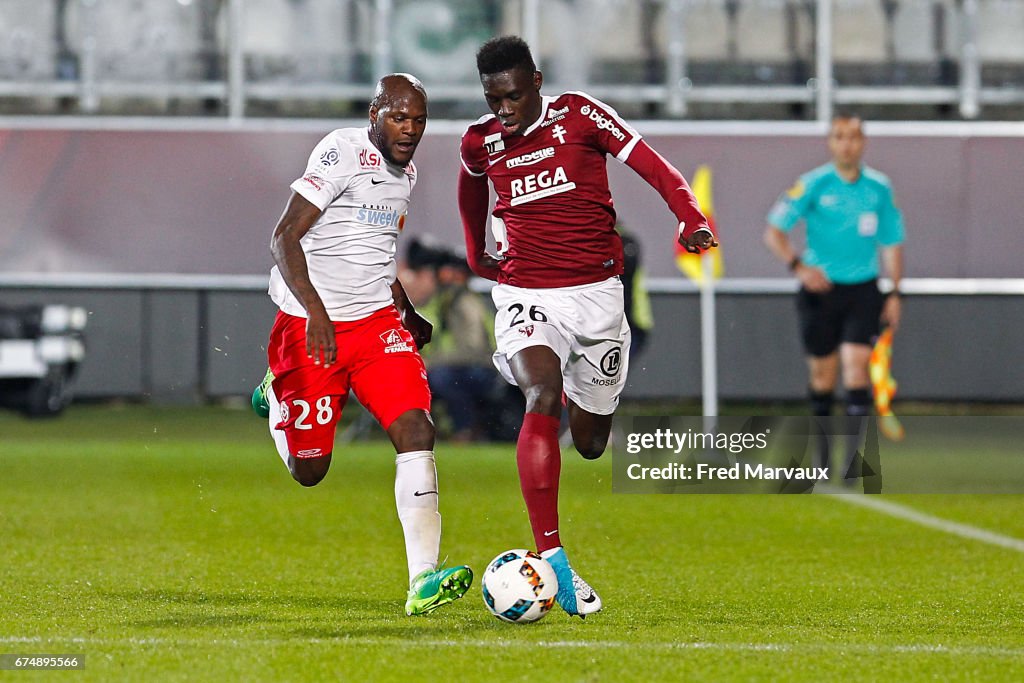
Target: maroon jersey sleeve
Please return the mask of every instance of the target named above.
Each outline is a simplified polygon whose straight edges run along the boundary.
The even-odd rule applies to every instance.
[[[618,114],[612,107],[582,92],[565,93],[572,106],[577,109],[585,122],[583,125],[586,132],[588,142],[596,148],[612,155],[620,162],[626,162],[634,148],[641,139],[641,135],[624,120]]]
[[[461,163],[464,170],[473,176],[484,176],[488,167],[485,141],[489,139],[485,132],[487,124],[490,120],[494,119],[493,115],[487,115],[478,120],[468,128],[462,139],[460,150]]]
[[[485,257],[486,241],[486,232],[490,199],[486,171],[488,166],[485,142],[486,133],[482,132],[493,116],[485,116],[469,127],[463,137],[460,150],[461,167],[457,183],[457,195],[467,252],[467,262],[474,274],[492,280],[498,280],[498,269]]]
[[[679,171],[644,141],[640,141],[626,161],[627,165],[631,168],[655,189],[656,189],[680,223],[680,236],[687,238],[699,229],[711,230],[707,220],[700,209],[696,198],[687,182]]]

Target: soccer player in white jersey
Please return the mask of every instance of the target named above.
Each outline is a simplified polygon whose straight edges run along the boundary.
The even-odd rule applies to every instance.
[[[271,432],[279,453],[295,480],[304,486],[314,486],[325,477],[331,462],[336,427],[350,390],[385,429],[397,451],[395,497],[405,540],[410,582],[405,613],[424,614],[463,596],[473,581],[470,567],[437,568],[441,528],[434,452],[435,429],[430,416],[430,395],[424,365],[417,349],[430,340],[432,324],[417,314],[396,277],[396,242],[404,223],[417,172],[411,160],[427,123],[427,98],[421,82],[408,74],[391,74],[381,79],[369,109],[369,127],[337,129],[323,138],[311,153],[304,175],[291,184],[292,194],[272,236],[271,249],[276,265],[271,272],[269,294],[279,308],[268,346],[270,371],[254,398],[267,401]]]
[[[547,98],[539,94],[543,79],[524,40],[508,35],[486,42],[477,53],[477,67],[490,112],[468,128],[462,140],[458,195],[470,266],[479,276],[498,281],[492,292],[497,309],[495,362],[504,378],[521,389],[528,404],[516,451],[521,486],[538,550],[555,568],[559,580],[558,603],[568,614],[584,616],[602,609],[600,597],[570,566],[560,538],[557,507],[560,464],[558,429],[564,390],[574,445],[584,458],[599,458],[607,444],[613,416],[627,372],[630,332],[624,313],[622,283],[623,251],[608,185],[606,159],[609,154],[630,167],[658,191],[678,221],[678,241],[694,254],[718,244],[683,176],[647,144],[612,108],[580,91]],[[489,212],[498,258],[485,253],[485,234]],[[488,178],[498,199],[490,212]]]

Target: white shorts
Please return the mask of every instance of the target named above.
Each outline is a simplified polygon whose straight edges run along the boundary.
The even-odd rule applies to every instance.
[[[507,382],[516,384],[509,365],[509,359],[524,348],[537,345],[551,348],[561,361],[564,390],[569,399],[588,412],[607,416],[615,411],[627,374],[631,335],[624,313],[623,286],[617,276],[597,283],[552,289],[528,289],[499,283],[491,291],[496,308],[495,333],[497,349],[493,356],[495,365]]]

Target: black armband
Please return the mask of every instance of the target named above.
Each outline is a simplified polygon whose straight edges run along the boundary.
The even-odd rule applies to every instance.
[[[794,271],[801,265],[802,261],[800,256],[794,256],[788,264],[788,268],[790,271]]]

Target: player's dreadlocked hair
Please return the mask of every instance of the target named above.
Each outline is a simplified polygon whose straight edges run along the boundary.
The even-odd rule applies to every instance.
[[[489,40],[481,46],[476,56],[478,72],[481,75],[493,74],[514,69],[522,69],[532,74],[537,69],[529,47],[524,40],[517,36],[501,36]]]

